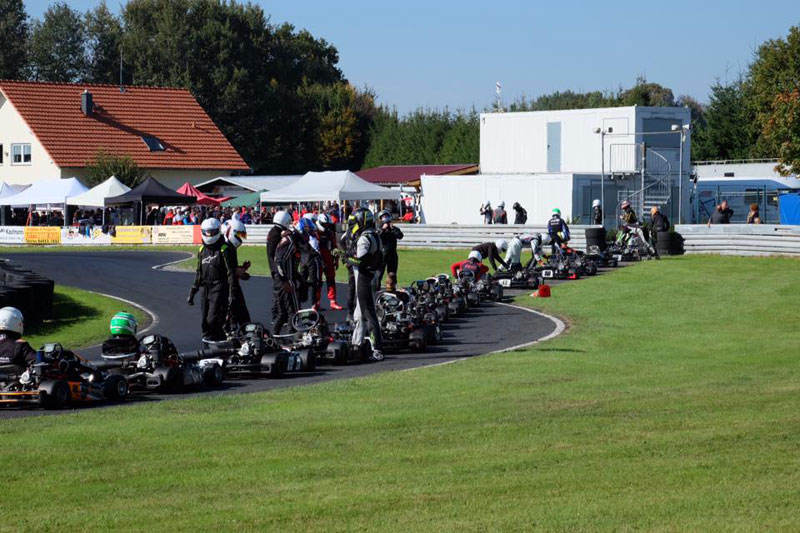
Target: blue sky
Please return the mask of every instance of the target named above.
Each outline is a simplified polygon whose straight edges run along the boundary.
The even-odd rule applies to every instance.
[[[259,1],[274,23],[287,21],[333,43],[340,52],[340,66],[348,80],[359,86],[369,85],[377,94],[379,102],[396,106],[402,113],[419,107],[482,108],[493,102],[495,82],[502,82],[504,100],[509,101],[524,94],[530,97],[558,90],[610,90],[631,85],[639,74],[673,89],[676,94],[688,94],[706,102],[709,88],[716,78],[732,79],[747,66],[757,45],[765,40],[786,36],[790,26],[800,24],[800,1],[784,0],[709,2],[701,0],[664,2],[630,1],[603,2],[574,0],[569,2],[510,1],[494,2],[468,0],[383,2],[356,0],[275,0],[268,2]],[[39,17],[51,2],[44,0],[27,0],[26,7],[30,16]],[[68,3],[80,11],[93,7],[98,1],[73,0]],[[110,0],[107,5],[118,12],[121,1]]]

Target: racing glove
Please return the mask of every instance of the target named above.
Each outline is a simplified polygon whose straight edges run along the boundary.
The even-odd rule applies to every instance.
[[[197,288],[193,287],[190,290],[189,295],[187,299],[187,304],[191,306],[195,305],[194,304],[194,299],[197,292]]]

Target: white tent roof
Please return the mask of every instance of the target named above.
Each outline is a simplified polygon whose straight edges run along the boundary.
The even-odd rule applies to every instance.
[[[15,195],[29,187],[29,185],[14,185],[3,182],[0,182],[0,198],[4,198],[10,196]]]
[[[0,199],[0,205],[9,205],[17,207],[26,207],[30,205],[45,205],[50,204],[61,205],[65,204],[68,197],[74,196],[89,190],[75,177],[66,179],[57,179],[44,180],[33,183],[29,188],[17,194]]]
[[[400,198],[399,192],[369,183],[350,171],[326,171],[324,172],[309,172],[294,183],[285,187],[262,193],[260,201],[273,203],[286,202],[324,201],[334,200],[338,201],[351,200],[372,200],[387,199],[396,200]]]
[[[224,183],[245,189],[255,192],[263,190],[269,191],[284,187],[294,183],[302,177],[302,175],[275,175],[273,176],[223,176],[211,179],[198,184],[195,187],[201,190],[207,185],[217,182]]]
[[[67,200],[67,205],[73,205],[93,207],[104,207],[104,198],[118,196],[130,191],[131,188],[120,182],[114,175],[107,180],[101,183],[84,193],[69,197]]]

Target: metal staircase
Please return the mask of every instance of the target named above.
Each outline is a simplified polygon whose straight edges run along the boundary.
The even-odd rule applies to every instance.
[[[663,155],[641,143],[633,145],[617,145],[627,147],[633,147],[638,155],[635,165],[630,164],[631,155],[625,155],[625,171],[619,170],[615,171],[613,158],[611,171],[613,176],[616,173],[634,176],[635,191],[619,190],[617,194],[617,216],[621,215],[620,204],[625,200],[629,201],[640,221],[645,221],[645,216],[649,216],[651,208],[657,206],[662,208],[670,201],[672,192],[672,168],[670,163]],[[618,149],[619,154],[630,153],[631,149]]]

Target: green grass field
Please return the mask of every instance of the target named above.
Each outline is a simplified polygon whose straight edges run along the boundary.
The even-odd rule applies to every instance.
[[[523,350],[436,367],[255,394],[197,398],[0,422],[0,470],[4,473],[2,529],[10,530],[356,530],[419,531],[442,530],[767,530],[800,528],[798,454],[800,448],[797,311],[797,260],[697,256],[642,263],[604,275],[555,287],[552,299],[522,301],[569,319],[571,327],[560,338]]]
[[[26,327],[24,338],[36,349],[48,342],[58,342],[69,348],[79,348],[96,344],[108,337],[108,326],[110,318],[117,312],[125,310],[134,314],[142,327],[149,321],[149,317],[141,310],[119,301],[78,289],[56,285],[54,296],[53,318],[37,326]]]

